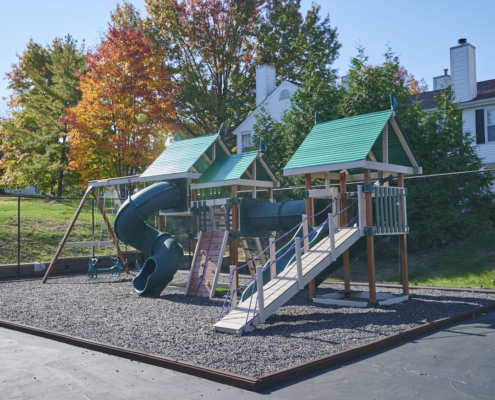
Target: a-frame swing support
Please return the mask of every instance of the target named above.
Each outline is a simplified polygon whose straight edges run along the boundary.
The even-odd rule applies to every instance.
[[[96,188],[92,186],[89,186],[86,191],[66,232],[49,266],[46,271],[41,283],[45,283],[50,275],[60,255],[80,213],[90,193],[92,193],[94,198],[95,198],[99,209],[107,226],[108,230],[117,250],[118,256],[122,265],[125,265],[125,259],[123,254],[120,248],[110,223],[107,217],[104,209],[100,201]],[[125,267],[126,274],[130,274],[128,267]]]

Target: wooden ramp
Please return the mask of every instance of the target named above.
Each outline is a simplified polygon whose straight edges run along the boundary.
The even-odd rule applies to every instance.
[[[287,266],[286,269],[275,278],[265,284],[263,292],[264,302],[264,317],[267,318],[294,296],[307,284],[326,268],[339,256],[353,244],[358,240],[360,236],[358,228],[345,228],[335,234],[335,254],[332,258],[330,247],[331,249],[331,245],[329,237],[324,238],[321,242],[316,245],[317,249],[312,251],[307,255],[303,255],[302,264],[302,281],[298,283],[297,269],[296,262]],[[214,325],[216,331],[239,334],[251,331],[261,323],[258,309],[254,311],[254,306],[257,302],[258,292],[246,299]]]
[[[216,286],[223,258],[229,235],[229,231],[213,231],[211,232],[200,232],[198,238],[198,243],[196,247],[190,272],[185,291],[185,295],[194,295],[202,297],[207,297],[214,298]],[[211,243],[209,244],[211,238]]]

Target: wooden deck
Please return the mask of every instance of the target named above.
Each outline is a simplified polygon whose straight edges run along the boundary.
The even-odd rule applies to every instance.
[[[268,282],[264,285],[264,296],[265,318],[267,318],[294,296],[301,289],[332,263],[332,258],[330,248],[330,239],[327,237],[315,246],[318,248],[302,256],[302,270],[303,276],[301,288],[298,282],[296,262],[288,265],[284,271],[278,275],[275,279]],[[246,325],[245,332],[251,331],[260,324],[260,320],[258,310],[252,312],[257,301],[258,293],[255,294],[239,304],[235,310],[231,311],[224,317],[214,325],[216,331],[240,334],[243,333],[242,328]],[[333,259],[335,259],[359,239],[359,228],[345,228],[335,235],[335,254]]]

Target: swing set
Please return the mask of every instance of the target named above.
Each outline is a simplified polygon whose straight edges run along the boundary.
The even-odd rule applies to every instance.
[[[94,248],[97,243],[99,252],[102,246],[115,246],[116,250],[116,256],[111,255],[112,267],[108,268],[96,268],[99,258],[92,253],[89,260],[88,277],[92,279],[97,278],[98,272],[110,272],[113,277],[118,277],[124,269],[127,275],[130,274],[127,262],[121,250],[116,237],[114,233],[105,211],[106,201],[106,197],[104,196],[102,205],[96,186],[106,186],[108,185],[90,185],[87,189],[65,234],[52,260],[43,277],[42,283],[46,283],[63,249],[73,247],[90,247]],[[93,230],[92,242],[67,242],[68,238],[90,194],[92,194],[96,202],[101,214],[100,235],[99,240],[96,244]],[[103,226],[104,222],[107,228],[107,241],[102,241]]]

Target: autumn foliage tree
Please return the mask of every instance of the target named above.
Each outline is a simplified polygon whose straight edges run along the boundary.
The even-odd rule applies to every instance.
[[[89,51],[85,59],[88,69],[87,74],[81,77],[79,88],[82,92],[82,98],[76,106],[67,110],[66,119],[70,126],[68,137],[71,145],[69,168],[79,171],[84,182],[96,179],[127,176],[139,173],[154,160],[163,146],[162,136],[167,126],[174,117],[174,105],[171,99],[175,92],[168,69],[163,62],[163,49],[153,50],[150,41],[141,31],[127,27],[110,29],[104,39],[93,51]],[[137,121],[138,114],[145,114],[147,119],[143,124]]]

